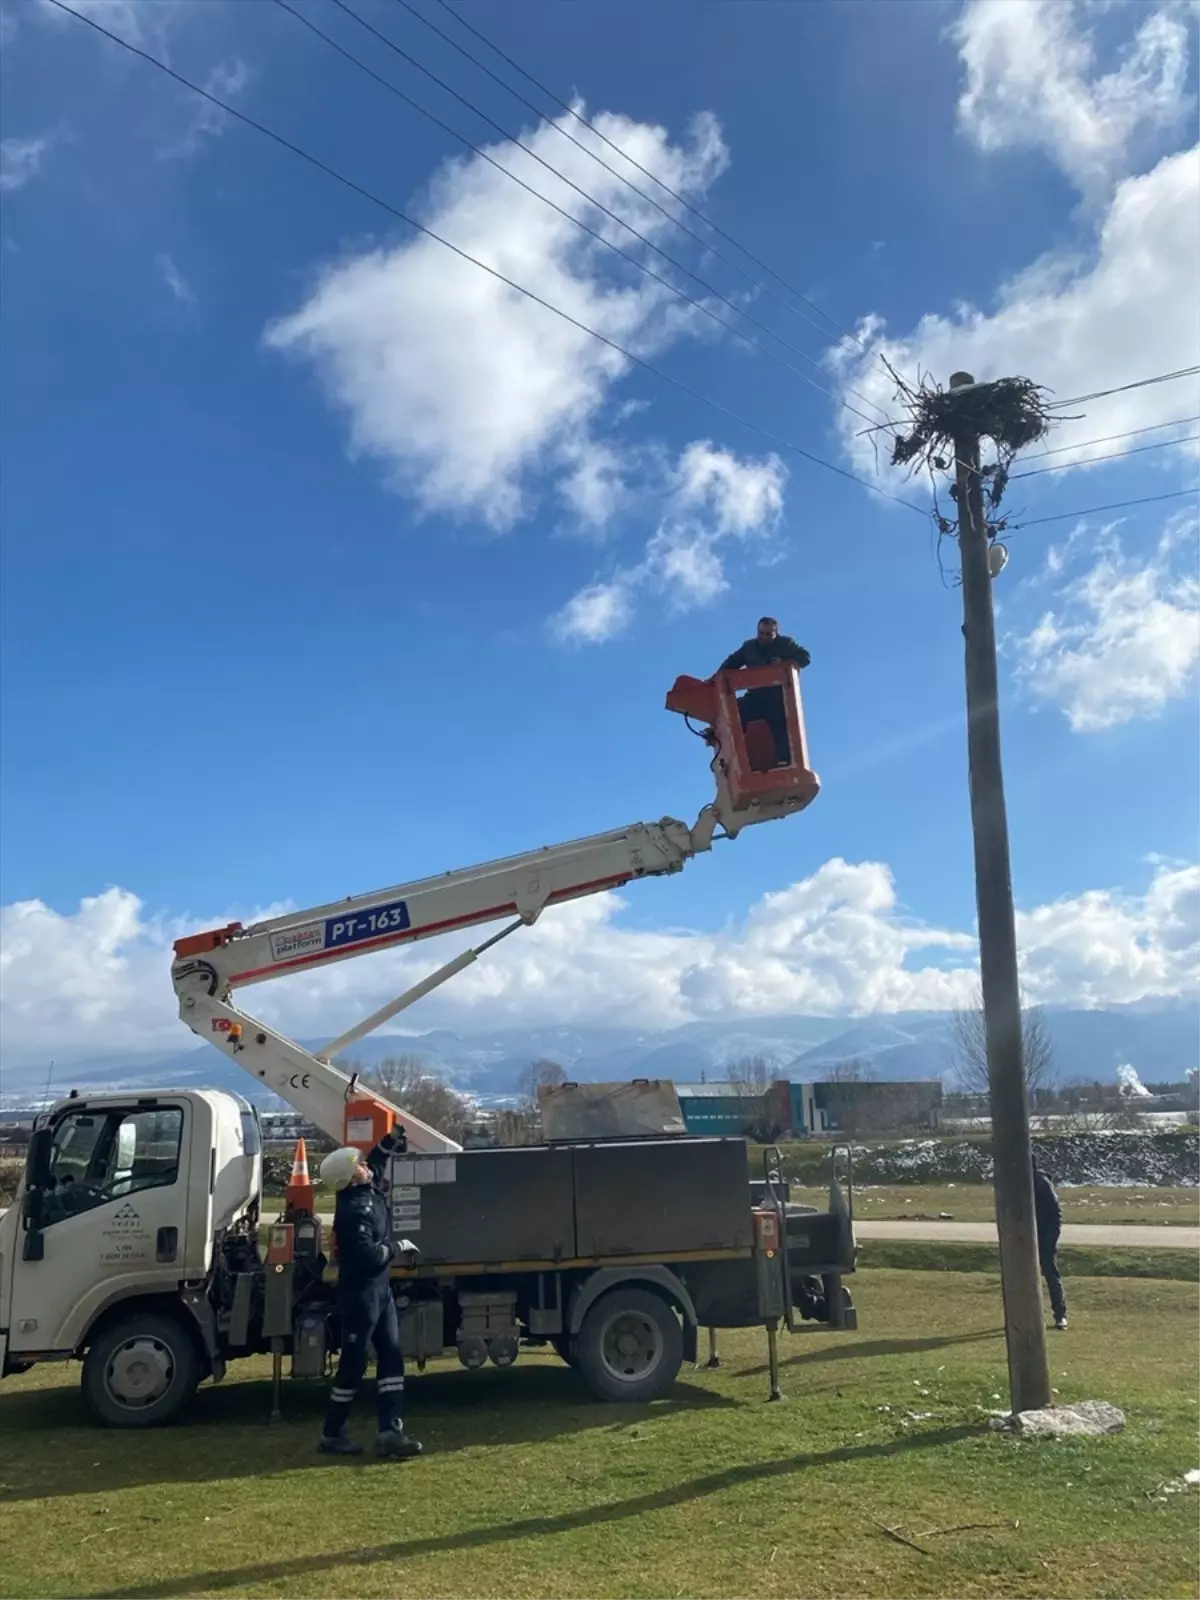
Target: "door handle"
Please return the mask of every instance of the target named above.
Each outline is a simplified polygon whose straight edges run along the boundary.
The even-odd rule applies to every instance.
[[[174,1226],[162,1226],[157,1230],[156,1239],[156,1262],[172,1262],[176,1259],[178,1246],[178,1229]]]

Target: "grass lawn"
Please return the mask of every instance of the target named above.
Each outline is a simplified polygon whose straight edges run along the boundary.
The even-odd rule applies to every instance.
[[[285,1390],[286,1423],[270,1429],[265,1362],[247,1363],[221,1387],[203,1390],[188,1425],[141,1435],[98,1430],[83,1417],[72,1372],[50,1367],[4,1383],[0,1396],[0,1591],[7,1596],[440,1596],[932,1596],[1193,1597],[1197,1591],[1196,1494],[1157,1492],[1197,1463],[1197,1288],[1179,1281],[1072,1280],[1072,1330],[1052,1337],[1053,1380],[1062,1399],[1104,1397],[1127,1411],[1125,1433],[1095,1441],[1025,1441],[987,1431],[987,1412],[1003,1407],[1005,1359],[994,1275],[875,1270],[857,1279],[861,1334],[806,1333],[783,1343],[785,1404],[767,1404],[762,1334],[725,1336],[721,1372],[685,1372],[673,1398],[644,1409],[595,1404],[556,1360],[525,1359],[510,1373],[443,1368],[412,1381],[410,1421],[429,1453],[413,1464],[327,1462],[312,1452],[324,1392],[296,1385]]]
[[[1196,1226],[1200,1223],[1200,1191],[1195,1188],[1165,1187],[1124,1188],[1120,1187],[1058,1187],[1064,1222],[1073,1224],[1142,1225],[1158,1224]],[[994,1222],[994,1195],[990,1184],[960,1183],[855,1187],[854,1199],[857,1220],[910,1220],[921,1217],[938,1219],[944,1216],[959,1222]],[[827,1187],[792,1187],[794,1201],[824,1207],[829,1202]]]
[[[1058,1251],[1058,1264],[1065,1279],[1103,1277],[1167,1279],[1195,1283],[1200,1281],[1200,1258],[1194,1250],[1116,1246],[1112,1247],[1066,1246]],[[929,1241],[866,1240],[859,1242],[857,1265],[860,1271],[879,1267],[926,1271],[999,1273],[999,1245],[984,1243]]]

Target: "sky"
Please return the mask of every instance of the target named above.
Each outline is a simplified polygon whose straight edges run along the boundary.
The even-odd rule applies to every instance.
[[[1199,953],[1197,377],[1143,383],[1196,363],[1200,341],[1196,6],[1067,0],[807,4],[792,0],[533,0],[69,0],[0,0],[0,898],[0,1048],[7,1063],[185,1045],[168,979],[173,938],[668,814],[691,822],[711,795],[705,752],[663,702],[677,674],[708,675],[768,611],[812,653],[802,689],[820,797],[802,816],[747,832],[674,877],[558,908],[424,1003],[413,1027],[625,1021],[651,1029],[713,1016],[875,1013],[961,1004],[977,981],[961,625],[953,540],[937,540],[929,480],[888,465],[896,379],[1026,376],[1074,405],[1016,465],[1006,497],[1008,565],[995,581],[1007,788],[1023,980],[1030,1000],[1099,1005],[1195,993]],[[303,1036],[333,1033],[455,952],[464,940],[363,959],[257,990],[251,1009]],[[278,137],[273,139],[88,27],[91,20]]]

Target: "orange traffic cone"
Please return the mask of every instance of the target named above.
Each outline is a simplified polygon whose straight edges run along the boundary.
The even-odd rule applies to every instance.
[[[310,1215],[314,1214],[315,1188],[310,1178],[305,1138],[300,1137],[297,1143],[291,1177],[285,1191],[285,1210],[287,1214],[302,1213]]]

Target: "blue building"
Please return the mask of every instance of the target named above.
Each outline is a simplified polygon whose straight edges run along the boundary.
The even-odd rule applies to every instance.
[[[938,1124],[944,1088],[939,1080],[896,1082],[885,1081],[795,1082],[779,1079],[760,1092],[732,1082],[676,1084],[676,1092],[688,1134],[739,1136],[750,1130],[754,1136],[768,1138],[838,1135],[851,1136],[913,1128],[934,1129]]]
[[[688,1134],[739,1136],[744,1133],[747,1123],[761,1120],[772,1097],[774,1086],[764,1094],[750,1091],[737,1084],[726,1082],[675,1084],[676,1092]]]

